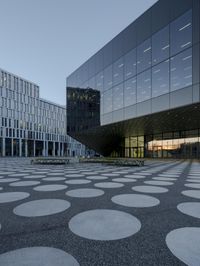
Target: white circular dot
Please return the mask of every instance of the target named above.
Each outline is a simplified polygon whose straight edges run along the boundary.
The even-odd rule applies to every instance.
[[[28,175],[29,174],[17,173],[15,174],[10,174],[9,177],[23,177]]]
[[[47,177],[44,175],[30,175],[23,177],[26,179],[32,179],[43,178]]]
[[[14,208],[13,212],[17,215],[27,217],[34,217],[50,215],[62,212],[69,208],[71,204],[68,201],[59,199],[42,199],[40,200],[36,200],[27,202],[20,205]]]
[[[62,181],[67,179],[63,177],[47,177],[42,179],[44,181],[53,181],[51,182],[56,181]]]
[[[99,189],[85,188],[81,188],[83,189],[77,189],[71,190],[67,192],[66,193],[67,196],[81,198],[87,198],[100,196],[104,194],[104,191]]]
[[[133,190],[138,192],[151,193],[163,193],[168,192],[168,189],[167,188],[163,188],[158,186],[149,186],[151,185],[147,186],[143,185],[144,186],[136,186],[132,187]]]
[[[4,179],[0,179],[0,183],[5,183],[14,182],[19,180],[21,179],[15,178],[2,178]]]
[[[112,201],[117,204],[128,207],[140,207],[138,208],[145,207],[152,207],[158,205],[160,202],[157,198],[150,196],[138,194],[120,194],[122,195],[117,195],[111,198]]]
[[[111,240],[122,239],[130,236],[138,232],[141,228],[141,224],[139,220],[135,217],[127,213],[120,211],[105,209],[98,209],[96,210],[92,210],[80,213],[73,217],[69,222],[69,227],[72,232],[77,235],[88,239],[99,240]]]
[[[12,251],[7,252],[0,255],[0,265],[5,266],[20,266],[24,265],[31,266],[40,266],[38,265],[45,266],[79,266],[79,264],[75,258],[69,254],[59,249],[47,247],[31,247],[29,248],[25,248],[19,249]]]
[[[58,184],[51,184],[49,185],[44,185],[38,186],[34,188],[32,188],[36,191],[54,191],[66,189],[67,187],[66,185]]]
[[[136,182],[137,180],[129,178],[116,178],[112,179],[112,181],[117,182],[121,182],[124,183],[122,182],[126,183],[131,182]]]
[[[109,178],[105,176],[104,176],[88,176],[85,178],[92,180],[105,180]]]
[[[154,185],[165,186],[172,185],[175,183],[164,181],[158,181],[152,180],[154,181],[144,181],[145,184]]]
[[[76,180],[72,179],[74,180],[68,180],[64,182],[67,184],[87,184],[91,182],[90,180],[80,179],[74,179]]]
[[[172,231],[167,235],[166,239],[166,243],[171,252],[179,259],[187,265],[194,266],[200,265],[200,228],[194,227],[184,227],[186,228],[182,228],[176,229]]]
[[[97,183],[93,186],[97,187],[102,188],[119,188],[124,186],[124,185],[120,183],[110,182],[99,182],[101,183]]]
[[[64,176],[72,178],[74,177],[75,178],[84,177],[84,175],[80,174],[67,174]]]
[[[182,191],[181,194],[182,194],[189,197],[200,199],[200,190],[184,190],[186,191]]]
[[[161,177],[155,177],[151,179],[154,179],[152,180],[165,181],[175,181],[178,179],[176,178]]]
[[[200,183],[200,180],[194,179],[188,179],[185,181],[195,183]]]
[[[193,184],[185,184],[186,187],[195,188],[200,189],[200,184],[195,184],[191,183]]]
[[[140,175],[136,175],[132,174],[134,175],[126,175],[123,177],[128,178],[141,179],[145,178],[145,176]]]
[[[19,187],[22,186],[20,187],[30,186],[37,185],[41,183],[38,181],[18,181],[20,182],[15,182],[10,184],[10,186],[15,187]]]
[[[119,176],[119,174],[109,173],[104,173],[106,174],[102,174],[102,176],[106,176],[111,177]]]
[[[198,218],[200,218],[200,202],[184,202],[186,203],[182,203],[177,206],[178,210],[185,214]]]
[[[30,196],[30,194],[25,192],[2,192],[4,193],[0,193],[0,203],[4,203],[16,201],[24,199]]]

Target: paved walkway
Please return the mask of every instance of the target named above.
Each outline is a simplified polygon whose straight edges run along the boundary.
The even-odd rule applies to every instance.
[[[196,162],[182,161],[149,161],[145,167],[118,167],[95,164],[71,164],[64,166],[51,166],[31,165],[29,159],[18,159],[0,158],[0,266],[78,266],[94,266],[165,265],[200,265],[200,164]]]

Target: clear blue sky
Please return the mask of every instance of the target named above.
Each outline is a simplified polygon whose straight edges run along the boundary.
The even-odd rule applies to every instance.
[[[40,96],[47,99],[61,104],[65,104],[65,81],[66,77],[103,46],[147,9],[157,1],[155,0],[0,0],[0,33],[0,68],[2,68],[36,83],[40,86]]]

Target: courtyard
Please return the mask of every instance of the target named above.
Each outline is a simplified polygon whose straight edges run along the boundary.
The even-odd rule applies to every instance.
[[[30,165],[30,159],[14,158],[1,158],[0,163],[0,266],[78,266],[76,265],[86,266],[93,265],[98,266],[161,265],[200,265],[200,165],[198,161],[164,160],[147,160],[144,167],[122,167],[109,165],[84,163],[59,166],[51,165]]]

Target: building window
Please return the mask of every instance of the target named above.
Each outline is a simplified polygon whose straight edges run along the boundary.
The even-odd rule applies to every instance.
[[[126,107],[132,105],[136,103],[136,77],[135,77],[133,78],[132,78],[126,81],[124,85],[124,106]]]
[[[121,84],[113,88],[113,111],[123,108],[123,84]]]
[[[148,70],[144,72],[137,76],[137,102],[141,102],[147,100],[151,98],[151,70]]]
[[[169,52],[170,48],[169,41],[169,26],[167,26],[152,36],[152,64],[155,65],[169,58]]]
[[[190,10],[170,24],[170,30],[171,50],[171,55],[177,54],[177,53],[182,51],[188,48],[192,45],[192,11]]]
[[[129,52],[129,53],[125,55],[125,60],[124,58],[125,63],[124,72],[125,80],[130,78],[136,75],[136,49],[133,49],[133,50]]]
[[[123,58],[120,58],[120,59],[116,61],[113,65],[113,85],[116,85],[122,82],[123,80],[124,65],[124,61]]]
[[[103,91],[104,79],[103,71],[99,73],[96,75],[96,89],[100,91]]]
[[[137,47],[137,73],[139,73],[150,67],[151,67],[151,39],[147,39],[147,40],[142,43],[142,44]]]
[[[104,93],[104,113],[108,113],[112,111],[112,89],[109,90],[105,92]]]
[[[108,66],[104,71],[104,91],[107,90],[112,87],[112,65]]]
[[[189,49],[171,58],[171,65],[170,69],[171,75],[171,91],[177,90],[188,86],[192,85],[192,49]]]
[[[152,68],[152,97],[156,97],[158,96],[169,92],[169,59],[165,61]]]

